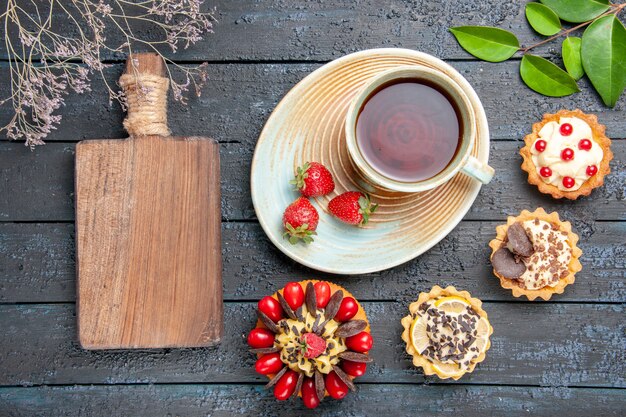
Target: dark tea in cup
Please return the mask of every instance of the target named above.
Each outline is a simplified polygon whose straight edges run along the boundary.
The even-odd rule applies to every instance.
[[[478,133],[482,140],[488,140],[488,129],[479,131],[474,107],[480,107],[480,103],[466,80],[453,69],[435,58],[425,55],[433,67],[418,65],[396,67],[380,73],[367,82],[353,99],[347,111],[344,129],[347,148],[352,162],[362,176],[361,186],[371,192],[375,187],[402,192],[422,192],[441,186],[460,172],[485,184],[490,181],[494,173],[492,168],[472,155]]]
[[[377,171],[388,178],[402,182],[416,182],[426,180],[434,177],[445,169],[455,157],[463,136],[463,126],[458,107],[454,101],[442,88],[427,80],[421,79],[403,79],[390,81],[380,86],[367,97],[357,117],[356,128],[356,141],[365,160]]]

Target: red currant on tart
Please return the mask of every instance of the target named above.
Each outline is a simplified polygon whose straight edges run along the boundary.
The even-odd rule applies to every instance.
[[[535,141],[535,148],[538,152],[542,152],[545,151],[547,144],[545,140],[540,140],[542,139]]]
[[[581,139],[578,144],[578,148],[581,150],[587,150],[587,151],[591,149],[592,145],[591,141],[588,139]]]
[[[589,176],[594,176],[598,171],[598,167],[595,165],[591,165],[586,168],[586,174]]]
[[[569,123],[563,123],[560,127],[560,129],[559,130],[562,136],[568,136],[572,134],[573,130],[573,128],[571,124]]]
[[[564,148],[561,152],[561,159],[565,161],[569,161],[574,159],[574,151],[570,148]]]
[[[575,181],[572,177],[566,176],[564,176],[562,180],[562,183],[564,187],[568,189],[571,188],[575,185]]]
[[[552,169],[546,166],[547,167],[541,167],[539,171],[540,175],[543,177],[547,178],[551,176],[552,174]]]
[[[266,388],[273,388],[274,396],[281,401],[300,395],[306,408],[316,408],[326,395],[339,400],[355,389],[353,379],[366,373],[366,363],[371,362],[368,352],[373,344],[368,321],[363,308],[344,288],[334,284],[315,280],[289,283],[281,290],[270,296],[265,297],[258,303],[258,323],[247,337],[253,353],[257,354],[256,371],[271,378]]]

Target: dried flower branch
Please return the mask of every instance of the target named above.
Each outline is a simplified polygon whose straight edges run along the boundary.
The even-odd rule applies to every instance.
[[[196,95],[200,95],[200,91],[207,78],[206,64],[193,67],[179,65],[162,55],[161,48],[168,45],[175,54],[180,45],[184,49],[201,40],[204,34],[212,32],[214,18],[212,12],[201,12],[202,0],[35,0],[8,0],[6,10],[0,16],[4,24],[5,46],[9,61],[11,95],[0,102],[1,106],[11,101],[15,115],[0,131],[5,131],[9,139],[24,139],[27,146],[33,147],[44,143],[43,139],[61,122],[61,115],[55,113],[64,103],[64,96],[71,92],[82,93],[90,91],[90,76],[99,75],[106,84],[111,104],[115,99],[125,108],[124,95],[119,88],[108,84],[103,72],[111,64],[105,64],[103,56],[116,57],[132,53],[134,48],[158,52],[168,63],[182,74],[182,81],[175,80],[168,64],[168,71],[174,99],[185,103],[185,94],[192,86]],[[139,26],[143,33],[150,33],[150,39],[135,32]],[[154,32],[159,35],[153,40]]]

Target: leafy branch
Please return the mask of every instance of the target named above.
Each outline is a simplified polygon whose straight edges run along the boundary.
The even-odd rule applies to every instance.
[[[61,121],[61,115],[55,113],[64,103],[64,98],[69,92],[82,93],[90,91],[90,78],[94,74],[104,80],[111,101],[115,100],[125,107],[124,97],[118,86],[108,84],[103,71],[111,64],[105,64],[102,54],[117,56],[132,53],[135,47],[156,52],[183,75],[179,82],[167,68],[174,99],[184,102],[184,94],[193,86],[197,95],[206,80],[206,65],[183,67],[164,57],[160,51],[160,46],[169,46],[174,53],[180,46],[186,48],[202,39],[204,34],[212,31],[213,17],[211,13],[201,11],[202,0],[7,0],[6,10],[0,14],[0,22],[4,27],[4,43],[9,63],[11,93],[0,104],[12,103],[14,116],[0,131],[5,131],[9,139],[25,139],[25,144],[31,147],[42,144],[44,139]],[[149,35],[141,36],[133,29],[139,23]]]
[[[626,29],[616,16],[626,8],[626,4],[610,4],[608,0],[540,0],[540,2],[531,2],[526,5],[525,13],[529,24],[538,33],[548,38],[522,49],[517,38],[513,33],[499,28],[484,26],[465,26],[450,28],[460,45],[468,52],[480,59],[491,62],[502,62],[521,52],[520,74],[523,81],[533,90],[543,95],[557,97],[567,96],[580,91],[576,82],[586,74],[605,104],[613,108],[626,86]],[[547,59],[528,53],[533,49],[565,36],[561,48],[565,71]],[[579,24],[563,30],[562,21]],[[574,37],[569,34],[585,28],[582,37]]]

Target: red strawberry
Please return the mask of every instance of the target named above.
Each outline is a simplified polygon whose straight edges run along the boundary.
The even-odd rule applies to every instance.
[[[306,197],[313,197],[322,196],[330,193],[334,190],[335,186],[332,175],[324,165],[316,162],[307,162],[301,167],[297,168],[297,173],[294,180],[289,183],[295,185],[297,189],[299,189],[302,195]]]
[[[305,358],[315,358],[322,354],[326,349],[326,341],[319,336],[313,333],[306,333],[302,335],[300,340],[302,344],[301,347],[303,354]]]
[[[300,239],[307,244],[313,242],[312,235],[316,235],[315,231],[317,227],[319,219],[319,215],[316,209],[306,198],[301,197],[297,199],[286,208],[283,217],[283,225],[285,229],[284,236],[289,236],[289,242],[295,245]]]
[[[378,206],[377,204],[372,204],[368,195],[354,191],[346,192],[334,198],[329,202],[328,209],[337,218],[347,223],[355,225],[365,225],[369,220],[369,216],[374,213]]]

